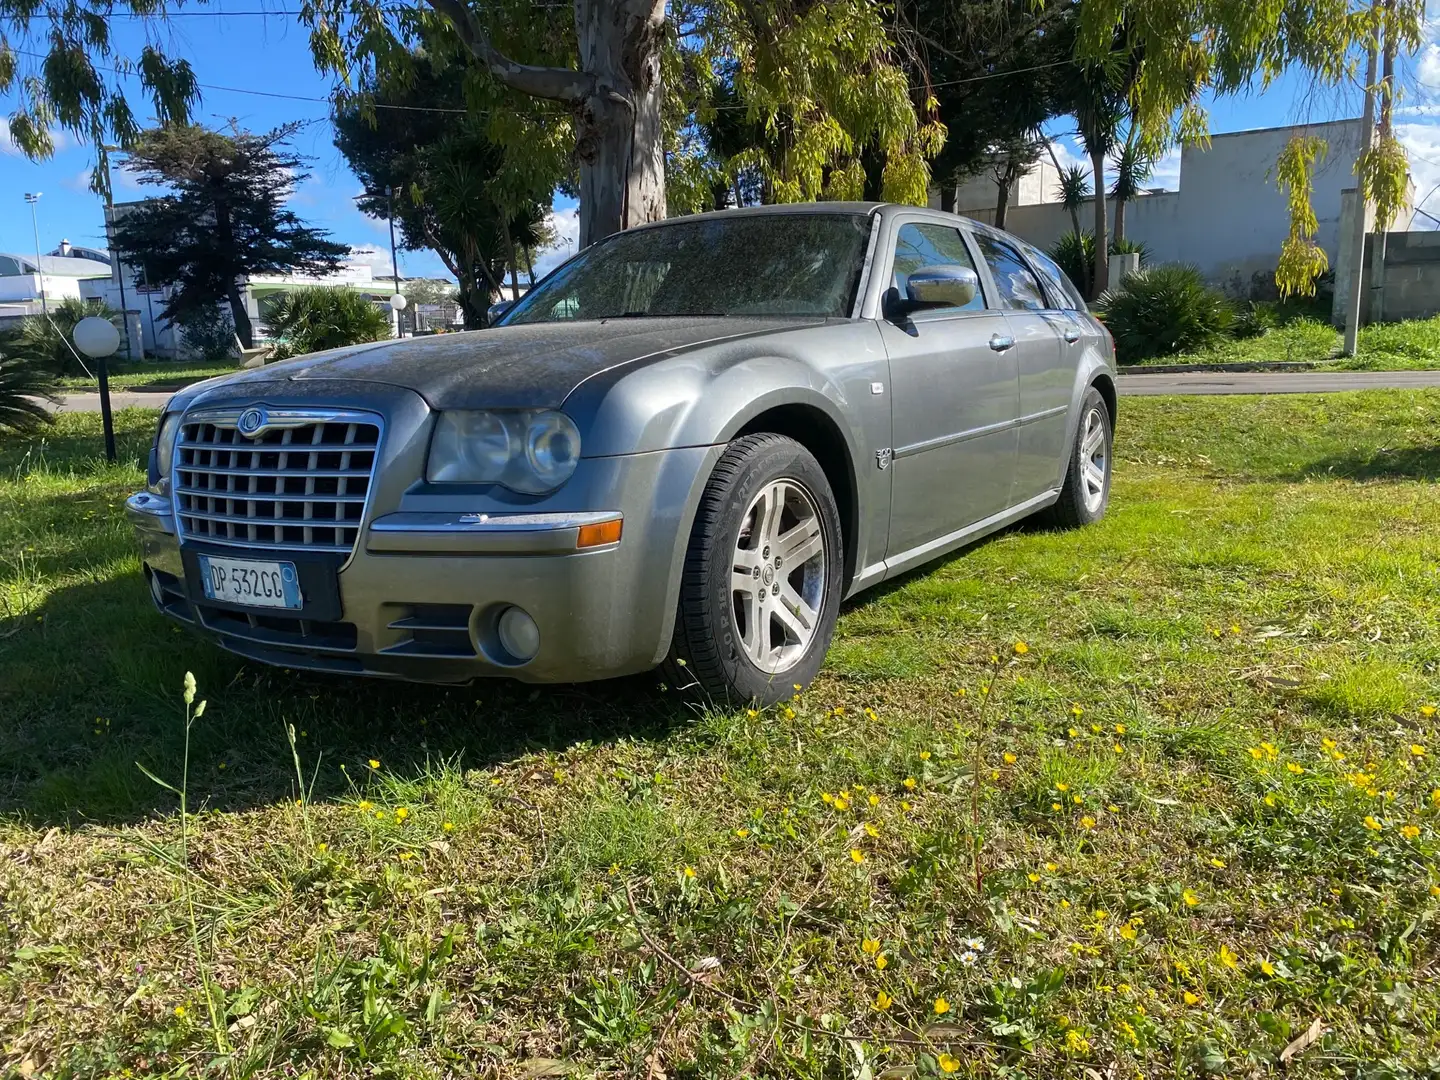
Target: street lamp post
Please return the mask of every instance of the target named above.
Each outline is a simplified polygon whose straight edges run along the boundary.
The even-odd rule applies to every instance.
[[[122,335],[127,361],[134,361],[131,353],[128,316],[124,277],[125,269],[114,244],[112,235],[113,213],[113,191],[111,177],[109,153],[119,152],[122,148],[118,146],[105,145],[101,147],[105,155],[106,186],[105,191],[105,228],[106,242],[117,274],[121,303],[122,324],[123,328]],[[141,350],[143,357],[144,348],[142,340]]]
[[[393,211],[393,196],[394,190],[393,186],[387,186],[387,213],[392,253],[392,278],[394,289],[394,293],[391,298],[391,305],[396,313],[396,321],[397,337],[402,336],[404,302],[396,303],[397,299],[403,302],[404,298],[400,291],[400,285],[398,273],[398,264]],[[412,320],[412,337],[414,334],[414,325]]]
[[[34,233],[36,256],[36,267],[43,313],[48,320],[48,304],[46,299],[43,266],[41,259],[36,205],[43,192],[25,193],[24,197],[26,202],[31,206],[32,214],[32,226]]]
[[[102,420],[107,461],[113,464],[116,460],[116,449],[108,384],[108,371],[107,358],[117,350],[120,340],[120,332],[110,320],[96,316],[90,316],[76,322],[72,335],[75,344],[80,350],[95,360],[98,374]]]

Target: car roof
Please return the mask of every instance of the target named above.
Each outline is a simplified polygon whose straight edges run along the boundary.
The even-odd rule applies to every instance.
[[[881,201],[817,201],[781,204],[771,204],[714,210],[695,214],[675,216],[633,227],[629,231],[662,227],[683,222],[711,220],[726,220],[738,217],[772,216],[806,214],[850,214],[858,216],[869,216],[884,212],[888,214],[916,212],[940,220],[962,223],[973,230],[999,236],[1010,236],[1003,231],[976,220],[933,208]]]

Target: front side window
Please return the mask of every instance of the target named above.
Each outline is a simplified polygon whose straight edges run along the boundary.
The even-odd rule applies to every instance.
[[[1085,310],[1085,304],[1078,290],[1057,264],[1041,252],[1027,248],[1026,252],[1032,264],[1044,280],[1055,307],[1065,310]]]
[[[1046,306],[1044,295],[1039,282],[1032,271],[1026,266],[1018,251],[1009,244],[985,233],[976,232],[975,239],[994,279],[1003,306],[1011,309],[1030,310],[1043,310]]]
[[[957,229],[937,224],[912,222],[904,225],[898,230],[892,272],[893,285],[900,297],[906,296],[906,286],[909,275],[923,268],[945,265],[962,267],[975,271],[974,263],[962,236]],[[978,289],[971,301],[958,310],[984,309],[984,298]]]
[[[629,317],[778,315],[850,317],[871,231],[871,218],[865,214],[821,212],[723,216],[674,222],[618,234],[593,246],[538,285],[518,303],[504,320],[504,325]]]

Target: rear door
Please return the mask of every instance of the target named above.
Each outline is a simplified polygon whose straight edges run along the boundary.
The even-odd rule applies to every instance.
[[[1008,506],[1014,477],[1016,450],[1015,414],[1019,404],[1016,373],[1009,355],[1009,329],[1003,312],[988,307],[981,293],[964,307],[921,310],[897,319],[881,318],[879,324],[890,360],[893,437],[892,509],[887,558],[894,558],[1003,511]],[[907,276],[924,266],[959,265],[976,271],[975,257],[958,228],[933,220],[902,220],[896,228],[892,250],[887,252],[895,295],[904,297]]]
[[[1013,352],[1019,395],[1017,458],[1011,504],[1021,504],[1058,487],[1078,353],[1072,353],[1070,339],[1079,340],[1078,327],[1068,312],[1052,307],[1037,272],[1028,264],[1015,243],[979,229],[973,236],[989,269],[1016,343]]]

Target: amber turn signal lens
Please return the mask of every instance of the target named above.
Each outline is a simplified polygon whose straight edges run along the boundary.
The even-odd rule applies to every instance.
[[[612,544],[619,542],[622,532],[622,519],[617,519],[591,524],[587,524],[580,527],[577,538],[577,548],[581,549]]]

